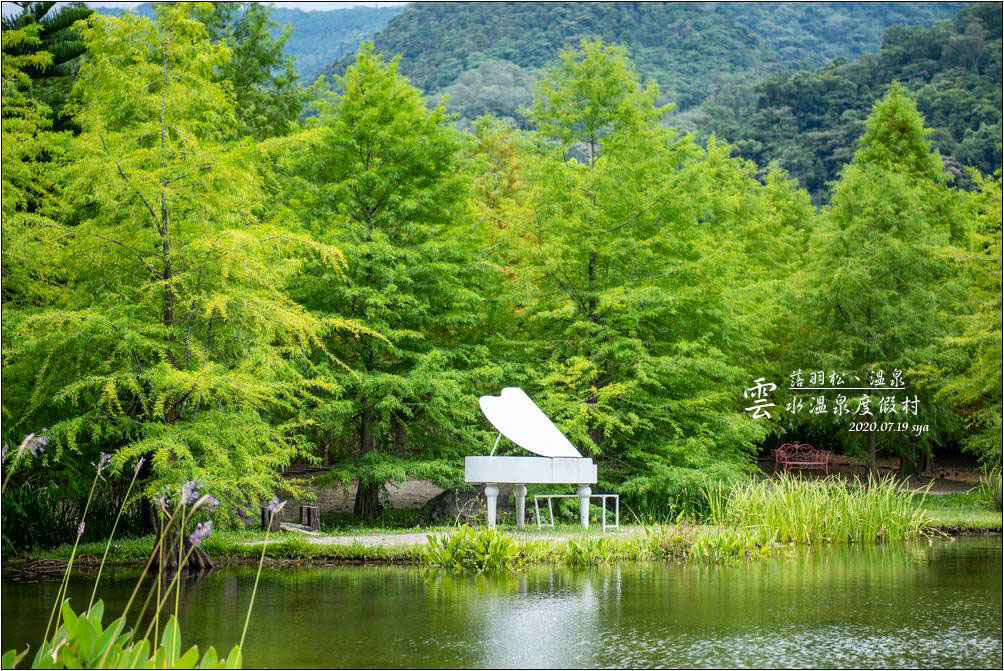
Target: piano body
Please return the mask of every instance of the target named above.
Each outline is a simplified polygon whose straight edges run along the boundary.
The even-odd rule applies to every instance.
[[[580,503],[580,521],[586,529],[589,525],[589,509],[590,485],[597,483],[597,469],[590,458],[583,457],[560,431],[520,388],[508,387],[502,390],[499,396],[483,396],[478,403],[486,417],[500,433],[490,456],[469,456],[465,458],[465,481],[469,483],[484,483],[489,527],[495,527],[499,483],[512,484],[516,502],[517,524],[521,529],[525,523],[526,483],[557,484],[576,484]],[[494,451],[503,435],[517,445],[539,456],[494,456]]]

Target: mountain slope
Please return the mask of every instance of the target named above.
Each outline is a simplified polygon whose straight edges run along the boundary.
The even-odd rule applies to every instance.
[[[464,73],[490,61],[507,61],[524,68],[537,69],[553,59],[562,47],[586,37],[626,44],[639,71],[659,82],[665,97],[683,109],[698,105],[711,92],[738,80],[758,79],[773,72],[821,65],[836,57],[852,57],[878,49],[884,30],[894,24],[927,25],[958,12],[962,3],[791,3],[425,3],[412,5],[390,21],[374,38],[378,50],[390,55],[401,55],[401,71],[428,93],[443,90]],[[349,61],[347,57],[325,69],[326,74],[342,72]]]
[[[879,54],[867,55],[849,63],[836,62],[821,69],[771,77],[761,83],[721,95],[707,102],[705,118],[696,120],[699,126],[731,141],[739,154],[763,166],[775,159],[804,185],[817,201],[824,199],[827,185],[851,157],[874,102],[882,97],[893,81],[900,81],[912,92],[928,127],[932,129],[931,139],[961,186],[969,182],[962,168],[971,165],[986,174],[1000,168],[1002,52],[1002,23],[999,3],[982,3],[965,9],[952,19],[928,28],[889,28]]]

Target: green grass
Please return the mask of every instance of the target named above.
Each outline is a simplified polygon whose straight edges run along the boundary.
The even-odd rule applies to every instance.
[[[937,495],[928,494],[927,496],[915,495],[926,515],[936,527],[978,531],[983,530],[1000,530],[1002,526],[1002,513],[991,508],[984,495],[975,489],[971,491]]]
[[[798,475],[783,474],[767,478],[735,483],[730,486],[719,484],[706,490],[713,524],[723,527],[749,530],[772,535],[778,542],[802,544],[832,543],[868,543],[915,538],[931,526],[914,494],[900,488],[897,482],[891,478],[870,481],[867,486],[847,483],[839,478],[804,479]]]

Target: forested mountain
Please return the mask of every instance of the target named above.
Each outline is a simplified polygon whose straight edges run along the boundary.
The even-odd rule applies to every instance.
[[[932,133],[930,139],[945,159],[949,170],[964,185],[969,183],[962,167],[974,166],[986,175],[1001,167],[1001,130],[1002,28],[1000,3],[985,3],[968,7],[952,18],[929,28],[894,26],[887,31],[879,54],[867,54],[849,63],[839,59],[819,69],[772,76],[763,81],[716,96],[706,104],[706,115],[697,125],[728,139],[740,154],[764,166],[775,159],[819,200],[853,152],[874,102],[883,96],[893,80],[901,82],[910,90]]]
[[[326,11],[306,11],[273,6],[271,18],[277,26],[270,31],[277,37],[285,25],[293,29],[284,46],[284,52],[295,58],[295,70],[302,78],[310,80],[326,65],[348,54],[353,54],[362,42],[373,35],[393,17],[401,13],[405,6],[357,7]],[[131,11],[152,18],[155,14],[154,3],[143,3]],[[121,15],[123,10],[102,7],[97,9],[102,14]]]
[[[641,75],[657,79],[665,99],[684,109],[697,105],[710,93],[778,71],[822,65],[837,57],[854,57],[879,48],[884,30],[893,25],[929,25],[960,10],[962,3],[921,3],[422,3],[411,5],[375,35],[376,49],[389,55],[401,54],[401,72],[426,92],[437,92],[456,82],[461,75],[493,61],[503,61],[525,69],[537,69],[554,59],[561,48],[587,38],[626,45]],[[493,68],[504,79],[498,86],[505,90],[513,76],[511,66]],[[342,72],[351,59],[346,57],[325,70],[328,74]],[[511,90],[505,95],[496,88],[484,95],[506,98],[526,89]],[[481,86],[490,89],[496,85],[481,72]]]

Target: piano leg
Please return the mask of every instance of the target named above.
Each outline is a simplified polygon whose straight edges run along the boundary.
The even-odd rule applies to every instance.
[[[589,507],[591,492],[591,488],[587,485],[578,485],[577,491],[580,501],[580,520],[583,527],[588,529],[589,525]]]
[[[517,484],[513,486],[513,493],[515,497],[517,524],[520,529],[524,528],[525,520],[525,498],[527,493],[527,489],[524,484]]]
[[[484,490],[486,498],[487,508],[487,522],[489,528],[494,528],[496,525],[496,513],[497,499],[499,490],[496,484],[486,484]]]

